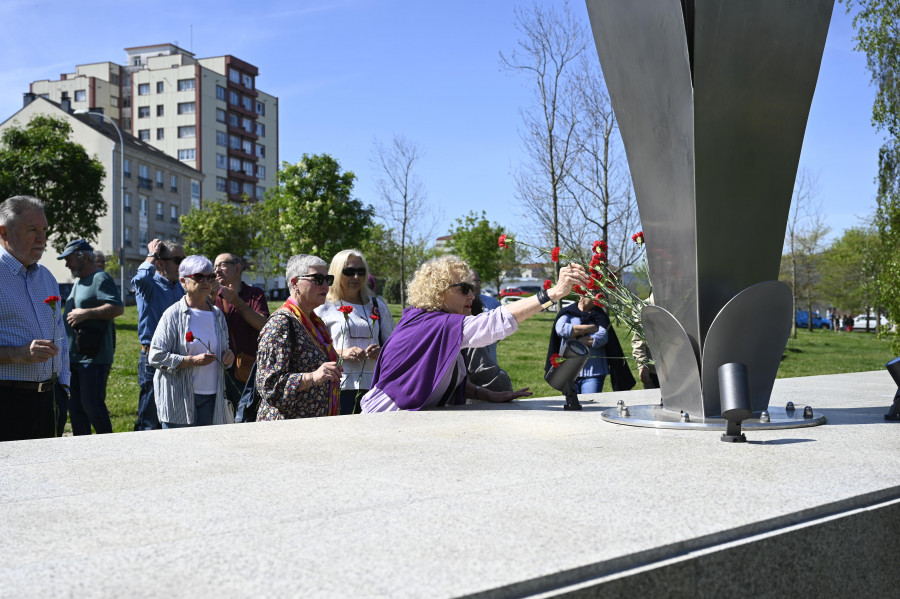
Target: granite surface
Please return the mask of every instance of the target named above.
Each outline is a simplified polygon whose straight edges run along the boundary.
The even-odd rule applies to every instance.
[[[896,389],[887,372],[874,372],[777,380],[771,405],[809,405],[827,415],[828,425],[810,428],[748,432],[748,444],[723,444],[715,432],[646,429],[605,423],[599,413],[622,397],[629,405],[658,403],[658,390],[592,395],[583,412],[563,412],[563,398],[531,399],[508,405],[476,405],[423,413],[394,413],[5,443],[0,445],[0,597],[220,596],[323,597],[343,596],[444,597],[477,594],[500,597],[547,593],[588,580],[655,567],[693,552],[710,552],[761,535],[778,535],[799,526],[900,499],[900,424],[882,421]],[[689,586],[683,572],[656,567],[654,576]]]

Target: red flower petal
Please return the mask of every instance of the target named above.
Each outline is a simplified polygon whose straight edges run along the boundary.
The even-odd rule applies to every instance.
[[[345,316],[350,314],[353,310],[353,307],[348,305],[343,305],[338,308],[338,309],[341,313],[345,314]]]
[[[500,236],[498,240],[498,244],[501,249],[506,249],[510,246],[506,243],[507,236],[508,235],[504,234]]]
[[[559,261],[560,248],[558,247],[554,247],[551,253],[551,259],[554,263]]]
[[[193,342],[195,338],[194,337],[193,333],[190,331],[188,331],[185,336],[186,341],[189,343]]]
[[[546,279],[543,284],[543,289],[546,290],[550,289],[552,287],[552,283],[550,279]]]

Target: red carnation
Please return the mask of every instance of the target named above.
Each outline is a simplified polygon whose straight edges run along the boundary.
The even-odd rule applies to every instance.
[[[606,242],[602,240],[598,240],[593,243],[592,248],[593,252],[598,254],[607,251],[608,247]]]
[[[337,308],[339,312],[344,313],[345,317],[349,315],[353,311],[353,307],[349,305],[343,305]]]
[[[642,245],[644,242],[644,235],[643,231],[638,231],[640,232],[636,233],[632,236],[632,240],[639,245]]]
[[[506,242],[507,236],[508,235],[504,234],[500,236],[498,240],[498,244],[501,249],[508,249],[509,245]]]
[[[608,289],[615,290],[616,288],[616,286],[611,282],[607,282],[606,286]]]
[[[44,303],[50,306],[55,309],[55,305],[61,301],[61,297],[54,295],[52,295],[47,297],[44,301]]]
[[[375,321],[380,319],[380,317],[374,310],[369,316],[372,321]]]
[[[594,299],[593,301],[594,305],[601,308],[605,307],[603,303],[601,303],[598,299]]]
[[[579,285],[575,284],[573,288],[573,291],[578,294],[584,295],[586,293],[584,289]]]
[[[588,283],[587,286],[588,290],[593,290],[597,288],[597,281],[593,278],[591,278]]]
[[[195,337],[191,331],[188,331],[185,336],[186,342],[190,343],[194,341]]]
[[[559,354],[555,353],[551,355],[550,360],[552,366],[554,367],[558,367],[561,363],[563,361],[562,357]]]
[[[551,253],[551,259],[554,263],[559,261],[560,248],[558,247],[554,247]]]
[[[543,289],[546,290],[550,289],[552,287],[552,283],[550,279],[546,279],[543,284]]]

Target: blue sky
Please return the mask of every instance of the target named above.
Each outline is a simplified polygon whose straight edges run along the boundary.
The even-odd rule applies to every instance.
[[[330,153],[359,177],[354,194],[366,203],[375,203],[377,172],[371,164],[373,139],[388,142],[396,132],[417,143],[425,154],[419,172],[439,224],[434,233],[443,235],[458,216],[485,209],[490,220],[522,232],[528,226],[515,195],[513,173],[523,159],[519,109],[532,101],[529,82],[500,70],[498,52],[515,48],[514,7],[525,2],[498,0],[435,2],[424,0],[310,0],[239,2],[230,0],[190,2],[162,0],[153,3],[28,1],[4,0],[0,5],[0,46],[5,65],[0,70],[0,122],[19,109],[29,82],[74,71],[74,65],[107,60],[123,63],[125,47],[173,42],[201,57],[231,54],[260,67],[259,88],[280,98],[280,159],[296,162],[303,153]],[[875,180],[881,136],[869,124],[874,93],[862,54],[853,51],[851,20],[840,3],[835,9],[799,166],[818,176],[820,199],[834,236],[874,211]],[[587,24],[586,10],[582,2],[572,3],[574,13]]]

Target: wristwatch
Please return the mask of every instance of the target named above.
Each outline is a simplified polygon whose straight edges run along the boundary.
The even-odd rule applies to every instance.
[[[159,258],[158,253],[151,253],[147,254],[148,259],[149,258]]]
[[[542,310],[546,310],[555,303],[550,299],[549,295],[546,290],[542,289],[537,292],[536,297],[538,301],[541,306]]]

